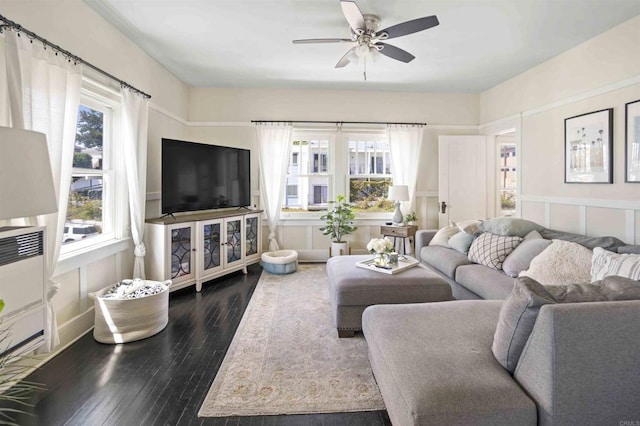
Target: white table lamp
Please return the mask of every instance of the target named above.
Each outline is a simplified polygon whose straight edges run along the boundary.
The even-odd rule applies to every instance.
[[[56,212],[58,208],[51,170],[48,148],[45,134],[31,131],[4,127],[0,127],[0,219],[8,219],[34,216]]]
[[[403,217],[402,213],[400,209],[400,201],[409,201],[409,197],[408,186],[404,185],[393,185],[389,188],[388,195],[388,199],[396,202],[395,205],[396,207],[394,215],[392,220],[394,224],[401,224],[403,221]]]

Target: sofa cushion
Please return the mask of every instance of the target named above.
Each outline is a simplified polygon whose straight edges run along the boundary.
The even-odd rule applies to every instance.
[[[539,255],[532,259],[530,266],[527,270],[520,273],[519,276],[527,276],[545,285],[559,285],[580,282],[591,282],[591,265],[592,251],[576,243],[560,240],[553,240],[551,244],[542,251]]]
[[[555,239],[574,242],[592,250],[596,247],[601,247],[613,251],[617,249],[617,247],[626,245],[625,243],[617,238],[609,236],[601,237],[590,237],[578,234],[569,233],[545,228],[540,231],[540,234],[546,239]]]
[[[495,269],[501,269],[504,260],[522,241],[522,237],[510,236],[502,236],[486,232],[478,236],[473,242],[469,250],[468,256],[470,261],[476,263]]]
[[[528,269],[532,260],[551,244],[551,240],[539,239],[526,239],[529,237],[525,237],[524,241],[515,248],[513,252],[506,257],[502,266],[503,271],[508,275],[512,277],[517,277],[519,273]]]
[[[421,261],[439,271],[448,277],[454,279],[456,268],[462,265],[467,265],[471,264],[467,257],[467,256],[452,249],[439,246],[426,246],[421,249],[420,255]]]
[[[542,231],[543,227],[535,223],[524,219],[505,217],[498,217],[483,221],[479,226],[481,231],[503,236],[516,236],[523,237],[533,230]]]
[[[540,283],[528,277],[521,277],[516,280],[512,292],[503,305],[500,314],[493,341],[492,350],[498,361],[509,371],[513,373],[527,341],[534,327],[540,309],[544,304],[589,302],[631,300],[640,299],[640,282],[626,278],[611,276],[601,281],[590,283],[555,286],[544,286]]]
[[[488,300],[503,300],[507,298],[512,290],[515,279],[497,270],[482,265],[474,264],[462,265],[457,268],[455,274],[455,280],[462,285],[471,291]]]
[[[369,358],[392,423],[399,425],[447,425],[451,424],[498,425],[536,425],[536,406],[494,358],[490,348],[500,309],[501,301],[455,301],[425,304],[383,305],[368,307],[363,313],[363,330],[369,349]]]
[[[591,281],[599,280],[612,275],[617,275],[636,280],[640,280],[640,255],[630,254],[622,254],[614,253],[598,247],[593,250],[591,270]]]
[[[449,246],[453,249],[463,254],[468,254],[469,249],[475,238],[474,234],[463,232],[459,232],[451,237],[448,242]]]
[[[429,243],[430,246],[440,246],[448,248],[449,246],[448,242],[451,237],[461,231],[455,226],[448,226],[439,230],[433,237]]]

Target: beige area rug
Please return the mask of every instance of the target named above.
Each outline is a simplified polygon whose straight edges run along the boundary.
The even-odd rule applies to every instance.
[[[366,342],[361,335],[353,338],[339,339],[333,322],[324,264],[306,265],[302,264],[294,274],[279,276],[263,272],[220,369],[198,413],[198,417],[212,417],[368,411],[386,409],[373,377],[368,359]]]

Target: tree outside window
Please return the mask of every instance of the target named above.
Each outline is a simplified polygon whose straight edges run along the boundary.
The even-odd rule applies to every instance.
[[[73,167],[63,243],[69,244],[102,234],[103,224],[104,174],[103,163],[105,113],[85,105],[80,105],[78,112],[78,119],[73,161]]]
[[[349,178],[349,200],[356,212],[386,212],[393,211],[395,207],[393,202],[387,199],[388,189],[392,184],[391,166],[389,144],[385,137],[360,137],[356,136],[348,136]]]

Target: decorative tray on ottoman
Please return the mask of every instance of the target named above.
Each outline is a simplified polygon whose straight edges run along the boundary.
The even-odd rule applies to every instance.
[[[419,264],[419,261],[412,257],[406,256],[402,256],[398,259],[398,263],[390,264],[386,267],[377,265],[375,259],[373,258],[357,262],[356,266],[366,269],[387,274],[396,274],[416,266]]]

